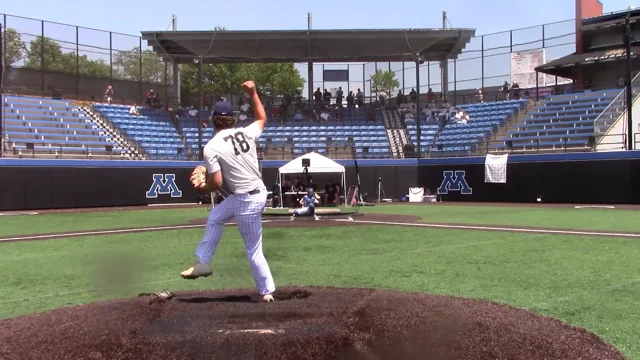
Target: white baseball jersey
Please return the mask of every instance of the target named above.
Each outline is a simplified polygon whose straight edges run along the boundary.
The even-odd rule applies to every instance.
[[[235,128],[222,130],[216,133],[214,137],[208,142],[204,149],[204,160],[207,171],[210,174],[218,171],[222,171],[223,183],[231,191],[236,194],[244,194],[264,186],[259,169],[255,142],[261,134],[261,129],[254,123],[244,128]]]

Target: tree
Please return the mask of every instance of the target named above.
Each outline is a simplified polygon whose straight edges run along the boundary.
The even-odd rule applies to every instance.
[[[109,64],[104,60],[100,59],[96,60],[89,59],[86,54],[78,56],[75,52],[70,52],[64,53],[59,43],[45,37],[38,36],[30,44],[29,48],[26,53],[25,67],[38,70],[42,70],[42,59],[44,56],[44,70],[46,71],[70,73],[75,74],[78,70],[80,74],[94,77],[109,78],[111,73]]]
[[[396,75],[394,71],[389,70],[385,71],[378,69],[375,73],[371,75],[371,91],[377,93],[383,91],[390,93],[394,89],[399,87],[400,85],[399,81],[396,79]]]
[[[253,77],[257,86],[261,88],[264,94],[273,98],[279,96],[296,95],[304,86],[305,81],[295,67],[293,63],[268,63],[264,64],[255,64],[253,67]]]
[[[10,28],[4,29],[4,41],[5,51],[4,55],[5,65],[10,66],[22,60],[26,52],[26,47],[24,43],[21,38],[21,34],[16,31],[17,30]]]
[[[165,84],[165,64],[152,50],[148,49],[140,51],[140,47],[135,47],[128,51],[122,51],[114,53],[113,66],[115,71],[116,69],[121,79],[132,81],[141,81],[150,83]],[[170,65],[166,67],[166,80],[168,84],[171,81],[172,73]]]

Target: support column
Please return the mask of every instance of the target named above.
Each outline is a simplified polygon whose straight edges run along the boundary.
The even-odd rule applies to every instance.
[[[308,83],[309,81],[308,88],[308,93],[309,105],[312,110],[313,108],[314,100],[313,96],[314,92],[314,85],[313,62],[309,61],[311,62],[308,62]]]
[[[420,107],[420,98],[421,94],[420,89],[420,58],[418,57],[415,63],[416,65],[416,92],[417,96],[416,97],[416,132],[417,142],[415,150],[416,157],[419,158],[421,157],[421,125],[420,116],[421,112]]]
[[[171,102],[173,109],[180,107],[181,101],[181,91],[180,70],[179,66],[174,60],[172,63],[172,100]],[[177,15],[173,14],[172,17],[172,30],[177,32]],[[168,99],[164,100],[168,102],[169,104]],[[199,96],[202,97],[202,94]]]
[[[441,79],[441,92],[443,97],[446,98],[448,91],[448,60],[446,58],[440,61]],[[445,29],[447,28],[447,13],[443,10],[442,17],[442,28]]]
[[[313,97],[314,89],[313,91],[314,86],[313,65],[312,57],[311,42],[312,20],[312,14],[308,12],[308,42],[309,46],[308,51],[309,60],[308,65],[308,97],[309,107],[311,111],[314,105],[314,101]]]
[[[633,104],[632,71],[631,42],[631,37],[632,35],[630,25],[630,15],[627,13],[625,20],[624,42],[626,51],[625,68],[625,84],[627,115],[627,150],[634,150],[633,127],[632,110]]]
[[[203,155],[203,145],[202,141],[203,133],[202,135],[203,117],[203,92],[202,69],[202,61],[198,61],[197,68],[197,74],[198,94],[199,102],[198,125],[198,147],[199,151],[198,158],[201,162],[204,160]]]

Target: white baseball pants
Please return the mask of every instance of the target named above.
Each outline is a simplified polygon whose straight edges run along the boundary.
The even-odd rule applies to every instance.
[[[199,257],[201,263],[210,264],[223,233],[225,223],[234,218],[245,245],[245,248],[256,286],[262,296],[275,291],[275,286],[271,272],[262,250],[262,216],[267,197],[267,190],[263,187],[256,195],[242,194],[233,194],[229,196],[211,211],[207,223],[203,239],[198,246],[195,254]]]

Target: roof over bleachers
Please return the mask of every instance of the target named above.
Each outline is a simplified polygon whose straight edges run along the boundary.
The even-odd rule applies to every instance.
[[[626,59],[626,52],[624,48],[619,48],[591,52],[582,54],[574,53],[552,61],[535,68],[536,71],[552,75],[575,79],[576,75],[576,68],[589,65],[599,65],[608,64],[614,62],[620,62],[622,65],[622,60]],[[640,67],[640,60],[637,55],[640,54],[640,46],[631,46],[631,55],[634,69]]]
[[[475,34],[475,29],[377,29],[373,30],[309,30],[213,31],[142,31],[142,37],[159,57],[166,61],[174,60],[179,63],[191,63],[200,57],[204,63],[231,63],[235,62],[252,63],[283,62],[374,62],[378,61],[411,62],[416,61],[416,53],[425,61],[437,61],[457,58]]]

